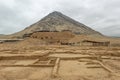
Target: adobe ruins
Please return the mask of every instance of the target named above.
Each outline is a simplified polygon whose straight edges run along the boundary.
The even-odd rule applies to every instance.
[[[35,32],[29,37],[33,38],[37,38],[45,41],[51,44],[57,44],[68,43],[69,40],[75,36],[75,34],[74,34],[70,31],[65,30],[65,31],[60,32],[56,31],[52,32],[46,31],[47,32],[43,31]]]
[[[27,38],[32,39],[38,39],[38,40],[46,42],[47,44],[60,45],[64,45],[79,46],[108,46],[110,45],[110,41],[102,40],[96,40],[91,38],[86,35],[78,34],[76,34],[69,30],[64,30],[62,31],[36,31],[32,33],[23,35],[23,39],[2,39],[1,38],[0,43],[5,43],[23,41],[25,39],[29,39]]]
[[[53,32],[49,31],[38,31],[31,34],[28,36],[27,34],[27,37],[31,37],[30,38],[43,40],[49,43],[50,44],[66,45],[71,45],[86,46],[109,46],[110,44],[110,42],[109,41],[105,41],[101,40],[103,41],[98,40],[100,41],[96,40],[91,40],[87,39],[87,38],[85,35],[86,38],[82,37],[81,36],[71,32],[70,30],[65,30],[60,32],[56,31],[51,31]],[[79,37],[79,39],[77,38],[76,40],[76,37]]]

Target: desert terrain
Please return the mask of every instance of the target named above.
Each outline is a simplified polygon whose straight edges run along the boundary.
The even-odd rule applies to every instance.
[[[59,12],[56,11],[49,14],[43,18],[39,21],[33,24],[21,31],[8,35],[0,35],[0,80],[120,80],[120,38],[115,38],[106,36],[99,32],[94,30],[87,26]]]
[[[0,80],[120,80],[120,47],[116,47],[108,46],[107,47],[103,46],[98,46],[94,47],[90,46],[80,46],[60,45],[45,45],[40,43],[36,38],[36,40],[32,40],[28,39],[30,40],[25,40],[20,42],[10,43],[6,43],[0,44]]]

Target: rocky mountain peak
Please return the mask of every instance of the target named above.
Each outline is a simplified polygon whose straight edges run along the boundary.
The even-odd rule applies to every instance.
[[[16,36],[21,37],[25,34],[27,34],[37,31],[58,31],[69,30],[73,32],[73,33],[80,34],[92,35],[96,34],[101,35],[100,33],[83,24],[77,21],[76,21],[73,19],[65,15],[60,12],[56,11],[55,11],[51,13],[46,16],[39,21],[31,25],[23,30],[12,35],[12,36]]]

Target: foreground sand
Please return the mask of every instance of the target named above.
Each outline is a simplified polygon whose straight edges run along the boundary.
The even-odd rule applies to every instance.
[[[0,80],[120,80],[120,47],[89,47],[71,46],[67,46],[49,45],[36,45],[38,44],[32,45],[26,45],[15,43],[17,44],[0,44],[0,58],[2,57],[10,57],[7,59],[3,59],[3,58],[0,60],[0,76]],[[46,66],[42,67],[41,66],[39,67],[30,66],[29,64],[33,64],[38,58],[38,63],[35,63],[36,64],[46,64],[47,61],[48,63],[50,59],[55,59],[58,58],[60,59],[59,64],[56,64],[57,66],[57,70],[54,75],[54,72],[55,66],[49,66],[49,63],[48,65],[49,67]],[[35,57],[35,58],[30,57],[30,59],[23,58],[23,59],[16,58],[12,59],[13,56],[17,56],[25,55],[25,57],[28,57],[30,55],[32,56],[39,55],[39,57]],[[48,60],[48,61],[41,59],[43,58],[47,58]],[[14,65],[21,65],[19,66],[12,66]],[[45,57],[40,57],[43,55]],[[53,64],[55,64],[56,63],[54,61]],[[5,66],[6,65],[8,65],[9,66]]]

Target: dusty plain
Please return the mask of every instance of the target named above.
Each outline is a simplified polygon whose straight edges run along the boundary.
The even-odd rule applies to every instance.
[[[29,42],[24,42],[8,43],[0,44],[0,80],[120,80],[120,47],[106,47],[100,46],[96,47],[86,46],[77,46],[49,45],[41,45],[38,43],[32,43],[28,41]]]

